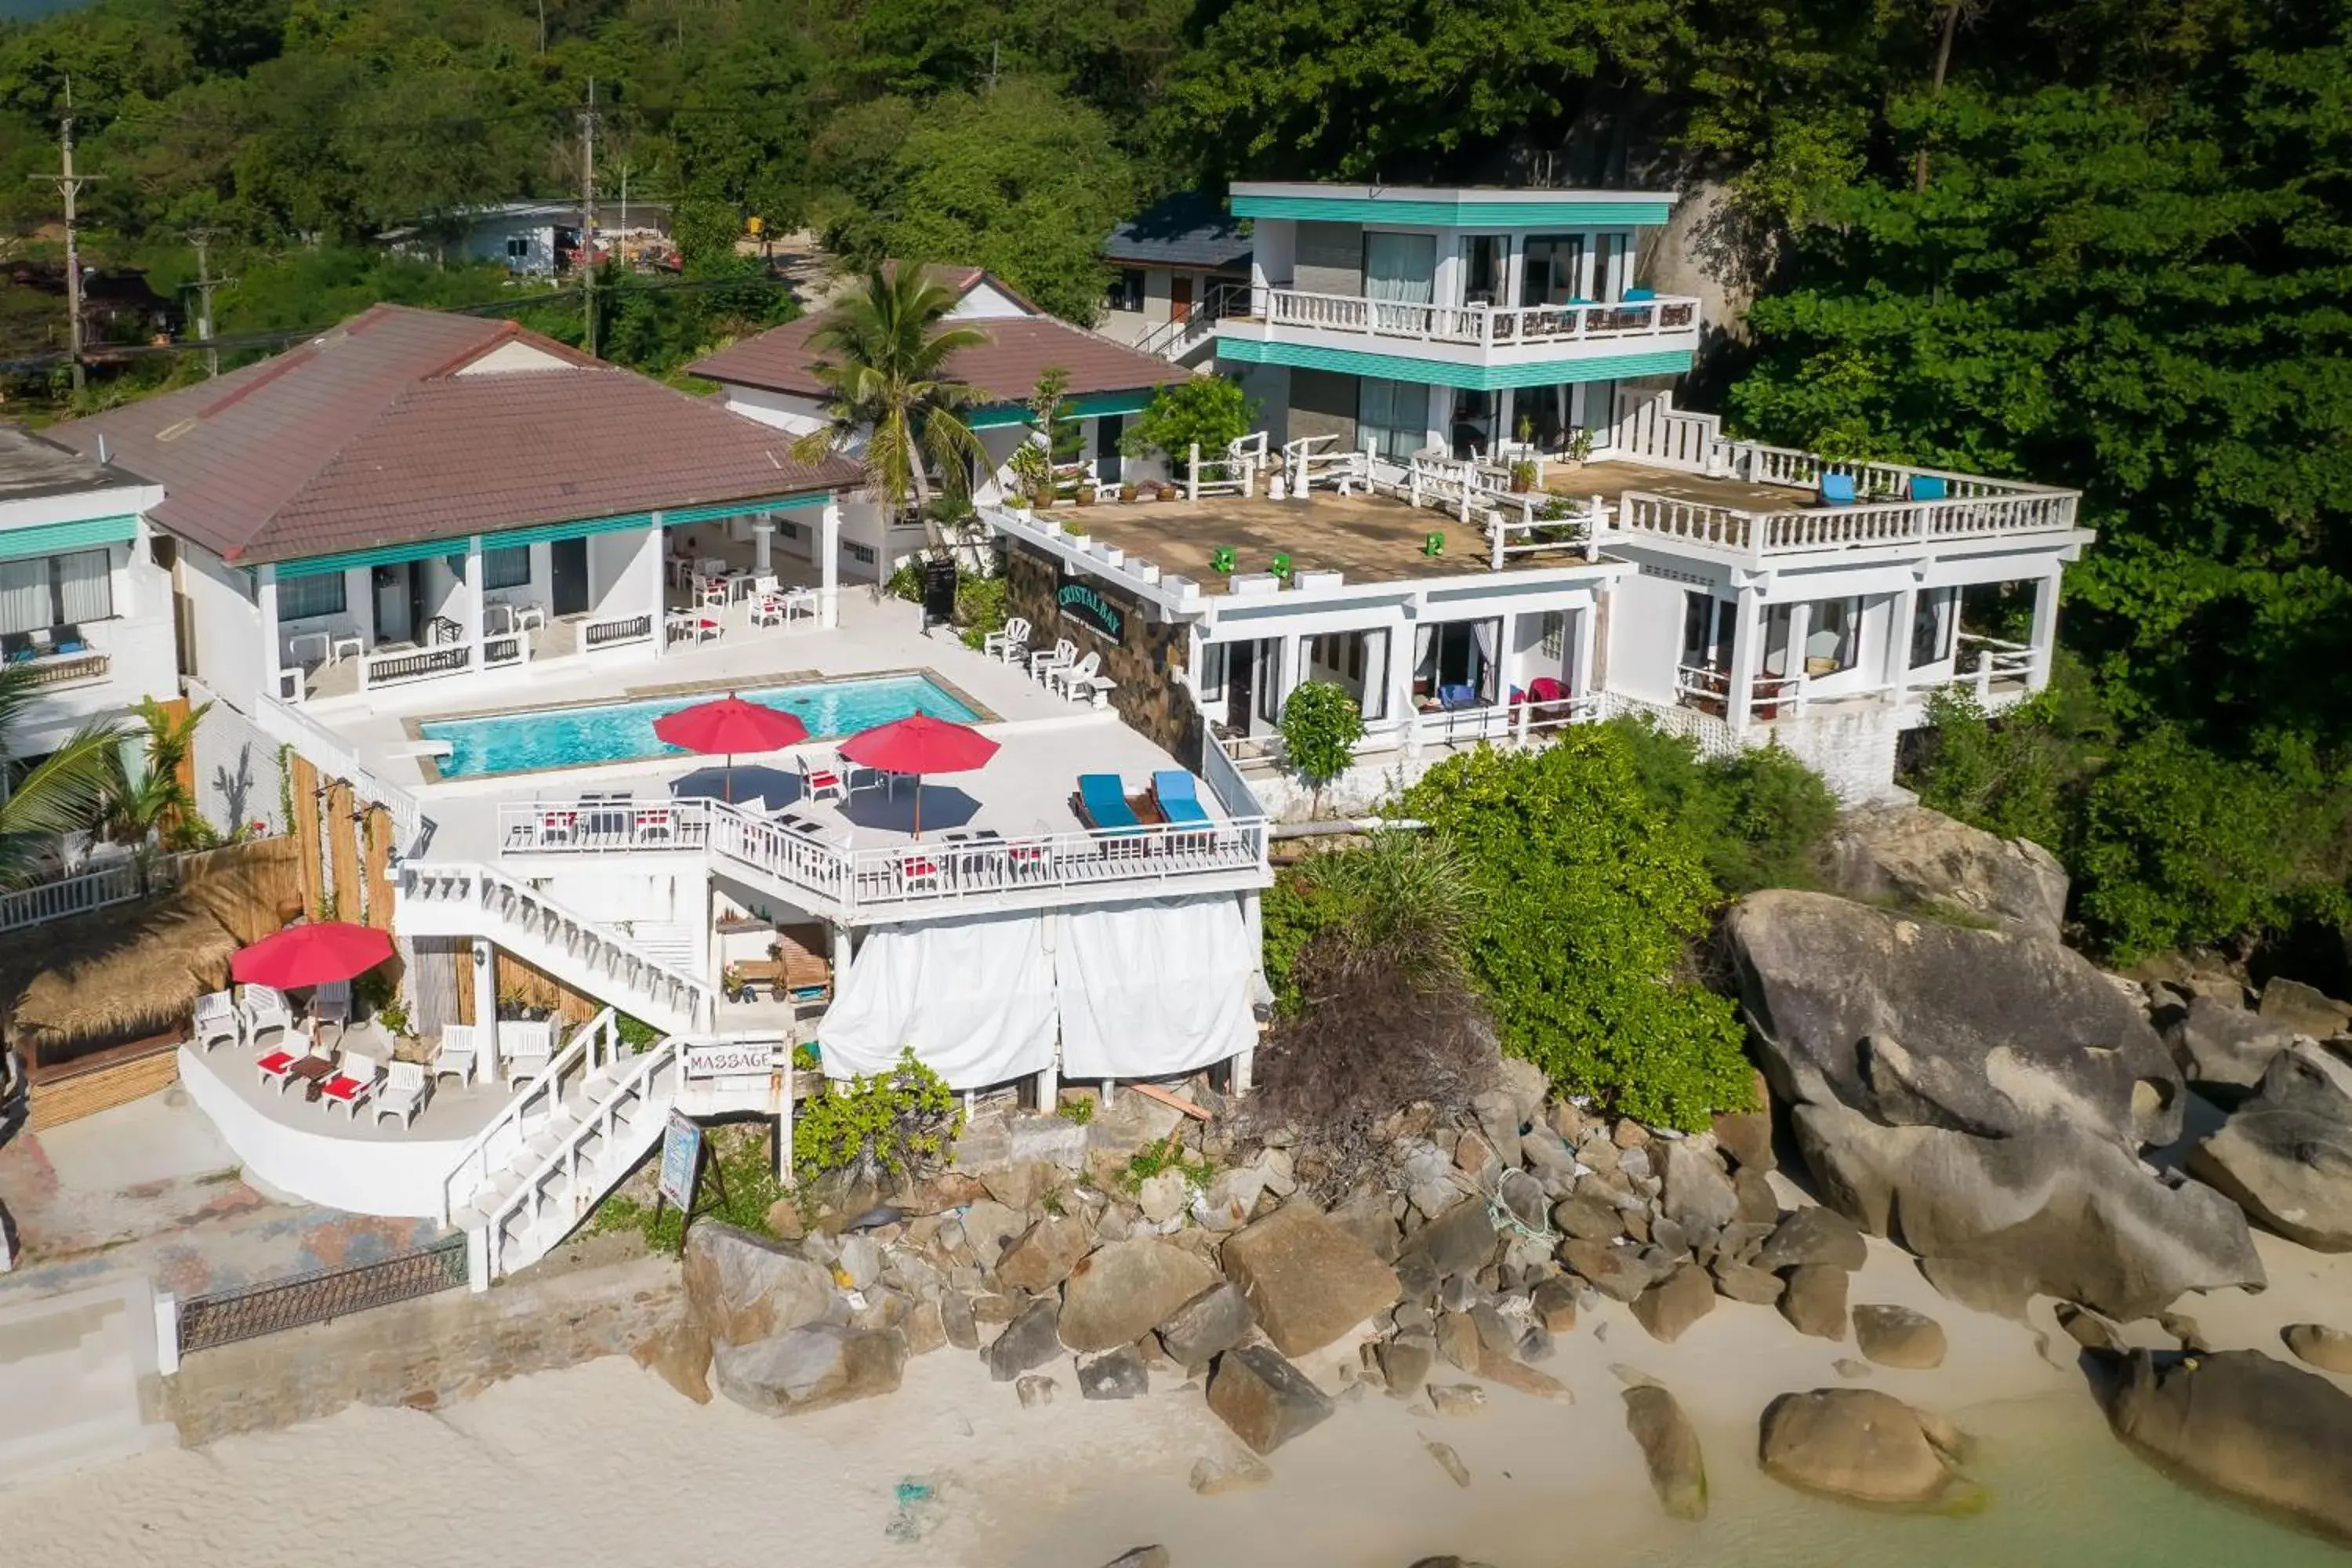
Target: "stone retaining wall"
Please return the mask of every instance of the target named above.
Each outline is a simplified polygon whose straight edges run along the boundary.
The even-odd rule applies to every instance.
[[[1069,637],[1082,657],[1096,652],[1102,658],[1101,673],[1116,683],[1108,701],[1123,721],[1192,769],[1198,766],[1203,737],[1200,713],[1171,676],[1189,662],[1189,630],[1185,625],[1152,620],[1150,610],[1106,587],[1103,595],[1127,612],[1125,638],[1116,644],[1087,625],[1062,616],[1055,598],[1064,577],[1058,560],[1021,542],[1008,541],[1005,554],[1008,613],[1032,622],[1031,645],[1049,647],[1057,637]],[[1085,530],[1085,510],[1076,508],[1055,517],[1074,531]]]
[[[452,1291],[192,1354],[165,1384],[168,1414],[189,1447],[235,1433],[271,1429],[325,1415],[354,1404],[427,1409],[474,1395],[504,1379],[628,1352],[682,1317],[684,1297],[675,1259],[646,1256],[635,1247],[624,1260],[542,1268],[482,1294]],[[617,1250],[590,1243],[586,1254]]]

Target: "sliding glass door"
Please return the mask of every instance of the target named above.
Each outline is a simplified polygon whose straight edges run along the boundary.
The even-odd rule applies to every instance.
[[[1379,456],[1402,465],[1425,444],[1429,394],[1424,384],[1363,376],[1359,382],[1358,443],[1371,445]]]

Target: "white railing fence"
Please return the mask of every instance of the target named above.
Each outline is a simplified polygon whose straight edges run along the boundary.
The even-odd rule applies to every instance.
[[[136,900],[177,886],[185,856],[160,855],[121,859],[0,893],[0,932],[15,931]]]
[[[650,641],[654,636],[655,616],[649,612],[585,621],[580,626],[580,646],[585,651],[595,651],[607,647]]]
[[[394,824],[392,857],[395,862],[419,853],[434,828],[415,794],[379,777],[362,765],[355,749],[297,708],[265,693],[257,695],[253,717],[257,727],[272,741],[292,747],[323,775],[348,783],[359,803],[383,805]]]
[[[1116,881],[1163,882],[1189,876],[1265,870],[1266,846],[1262,816],[1180,824],[956,840],[933,839],[855,848],[804,833],[740,807],[716,801],[690,800],[643,807],[602,801],[504,803],[498,809],[502,853],[568,855],[679,851],[706,853],[765,874],[847,916],[970,897],[1092,886]]]
[[[1695,331],[1698,319],[1698,300],[1683,296],[1633,301],[1538,305],[1514,308],[1480,305],[1460,306],[1332,294],[1286,288],[1265,288],[1253,291],[1251,312],[1274,327],[1392,338],[1480,348],[1544,345],[1580,341],[1651,337]]]
[[[444,1184],[442,1221],[447,1224],[493,1185],[494,1178],[518,1156],[530,1134],[532,1120],[545,1121],[562,1106],[566,1081],[588,1078],[619,1058],[620,1042],[615,1010],[608,1006],[577,1029],[547,1066],[510,1096],[505,1106],[461,1151]]]
[[[1622,388],[1618,391],[1613,440],[1618,457],[1666,468],[1702,473],[1717,471],[1723,446],[1718,416],[1675,409],[1671,393],[1648,394],[1639,389]]]
[[[487,1221],[487,1277],[495,1278],[507,1269],[508,1223],[520,1213],[526,1219],[525,1264],[543,1255],[554,1234],[567,1233],[583,1220],[603,1192],[633,1166],[637,1150],[649,1146],[659,1131],[654,1091],[658,1076],[671,1073],[673,1089],[681,1044],[677,1037],[666,1037],[636,1058],[588,1109],[588,1113],[491,1206]],[[550,1227],[544,1211],[551,1201],[564,1205],[557,1225]],[[637,1114],[628,1119],[634,1136],[624,1142],[622,1121],[633,1105]]]

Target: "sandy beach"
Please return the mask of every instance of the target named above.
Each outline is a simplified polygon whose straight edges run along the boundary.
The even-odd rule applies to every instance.
[[[1273,1456],[1271,1484],[1217,1497],[1195,1496],[1186,1479],[1197,1459],[1238,1460],[1244,1451],[1193,1392],[1165,1377],[1139,1402],[1085,1403],[1063,1363],[1053,1405],[1027,1410],[971,1356],[949,1350],[911,1362],[897,1394],[779,1421],[718,1401],[698,1407],[623,1358],[516,1380],[432,1414],[376,1407],[0,1492],[0,1536],[11,1562],[101,1568],[169,1559],[185,1568],[293,1568],[330,1560],[351,1568],[644,1563],[685,1551],[711,1568],[784,1563],[1098,1565],[1133,1544],[1163,1543],[1177,1563],[1405,1564],[1428,1552],[1458,1552],[1502,1565],[1562,1563],[1605,1551],[1653,1562],[1816,1562],[1829,1544],[1844,1563],[1981,1562],[2075,1542],[2073,1562],[2207,1563],[2227,1543],[2261,1546],[2265,1564],[2341,1562],[2336,1551],[2184,1492],[2129,1458],[2104,1430],[2062,1336],[1942,1301],[1900,1253],[1876,1241],[1852,1299],[1913,1305],[1945,1324],[1952,1352],[1937,1371],[1871,1370],[1866,1381],[1979,1434],[1991,1506],[1973,1519],[1903,1519],[1799,1496],[1761,1476],[1752,1461],[1758,1413],[1778,1393],[1837,1383],[1853,1345],[1797,1336],[1772,1310],[1725,1302],[1674,1346],[1656,1343],[1615,1304],[1587,1316],[1546,1366],[1575,1392],[1574,1406],[1494,1389],[1485,1412],[1449,1420],[1364,1388],[1325,1424]],[[2281,1324],[2336,1314],[2352,1296],[2352,1265],[2261,1238],[2273,1288],[2183,1301],[2213,1344],[2277,1350]],[[1682,1398],[1706,1444],[1714,1510],[1699,1526],[1665,1520],[1623,1425],[1619,1365],[1659,1378]],[[1306,1363],[1327,1390],[1343,1392],[1344,1343]],[[1472,1479],[1459,1487],[1426,1449],[1430,1439],[1452,1445]]]

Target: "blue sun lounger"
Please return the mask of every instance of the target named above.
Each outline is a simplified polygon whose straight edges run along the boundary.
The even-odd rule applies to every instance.
[[[1199,802],[1192,774],[1181,770],[1163,770],[1153,773],[1152,783],[1154,798],[1167,822],[1172,825],[1208,824],[1213,819]]]
[[[1074,805],[1077,815],[1091,827],[1099,831],[1140,827],[1142,824],[1127,802],[1122,780],[1118,775],[1103,774],[1080,774]]]

